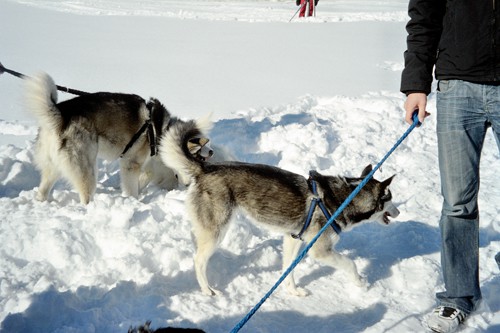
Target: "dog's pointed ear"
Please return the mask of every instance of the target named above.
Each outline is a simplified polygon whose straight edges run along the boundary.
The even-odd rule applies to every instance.
[[[381,183],[384,188],[388,187],[391,183],[393,179],[395,176],[395,174],[389,178],[385,180]]]
[[[187,143],[187,147],[190,153],[193,154],[194,154],[201,149],[201,146],[199,144],[199,138],[191,138],[193,139],[189,139]]]
[[[310,170],[309,173],[309,177],[314,180],[318,179],[318,178],[322,177],[322,175],[316,171],[314,170]]]
[[[367,166],[366,166],[364,170],[363,170],[360,178],[365,178],[372,170],[372,165],[370,164]]]
[[[194,155],[195,154],[210,141],[209,140],[208,138],[191,138],[193,139],[189,139],[187,143],[187,147],[190,153]]]
[[[207,138],[199,138],[199,143],[201,146],[205,146],[209,141],[209,139]]]

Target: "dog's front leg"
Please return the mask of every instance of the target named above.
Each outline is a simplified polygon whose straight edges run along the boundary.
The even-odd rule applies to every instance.
[[[367,284],[365,280],[359,275],[356,265],[351,259],[336,252],[332,249],[326,250],[320,247],[316,248],[314,246],[311,250],[311,256],[317,260],[323,263],[336,269],[340,269],[349,275],[354,283],[359,287],[363,288],[367,288]]]
[[[120,171],[121,187],[122,191],[125,196],[132,196],[137,199],[139,195],[139,180],[141,169],[141,163],[138,162],[132,159],[125,158],[120,161]]]
[[[285,235],[283,241],[283,272],[286,270],[297,256],[299,249],[300,249],[301,241],[293,238],[289,235]],[[291,294],[295,296],[299,296],[303,297],[308,295],[308,293],[305,289],[297,287],[293,275],[293,270],[284,281],[287,291]]]
[[[206,276],[206,272],[207,264],[205,261],[201,260],[196,255],[195,260],[195,270],[197,279],[200,287],[203,294],[210,296],[215,296],[223,294],[219,291],[220,290],[215,289],[209,285],[208,280]]]

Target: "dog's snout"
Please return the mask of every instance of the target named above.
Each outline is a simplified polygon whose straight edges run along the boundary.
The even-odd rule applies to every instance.
[[[214,152],[211,148],[208,152],[208,156],[211,157],[214,155]]]
[[[399,216],[400,212],[396,206],[391,202],[387,202],[384,207],[386,217],[387,216],[393,218],[395,218]]]
[[[390,211],[389,212],[390,216],[393,218],[394,218],[398,217],[400,213],[399,209],[398,209],[394,206],[392,210]]]

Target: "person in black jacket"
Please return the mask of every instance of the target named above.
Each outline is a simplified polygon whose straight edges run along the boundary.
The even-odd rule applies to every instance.
[[[482,297],[479,282],[479,219],[478,202],[479,180],[479,164],[482,147],[487,129],[492,127],[500,150],[500,0],[410,0],[408,12],[410,19],[407,25],[407,49],[404,54],[405,64],[401,81],[401,91],[407,95],[405,103],[406,121],[412,124],[412,115],[416,110],[421,123],[429,114],[426,109],[427,95],[431,92],[433,73],[438,81],[436,99],[438,149],[443,203],[440,222],[441,238],[441,262],[445,291],[436,294],[438,306],[426,321],[428,325],[434,332],[453,332],[477,306]]]

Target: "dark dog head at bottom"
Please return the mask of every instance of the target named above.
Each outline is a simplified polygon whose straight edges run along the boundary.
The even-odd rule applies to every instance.
[[[205,333],[204,331],[199,329],[183,328],[177,328],[169,327],[165,328],[153,329],[150,326],[151,322],[149,321],[145,323],[145,325],[134,328],[130,328],[127,333],[177,333],[175,332],[182,333]]]

